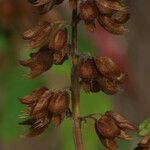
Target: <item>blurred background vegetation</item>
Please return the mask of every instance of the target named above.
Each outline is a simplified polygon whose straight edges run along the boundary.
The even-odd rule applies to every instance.
[[[27,2],[27,0],[1,0],[0,3],[0,84],[0,145],[0,150],[26,150],[24,149],[33,150],[73,150],[74,148],[73,142],[71,121],[69,119],[65,120],[59,128],[55,128],[54,126],[50,126],[42,136],[30,139],[25,139],[20,136],[25,132],[26,128],[18,125],[21,120],[19,117],[20,112],[25,109],[23,105],[20,104],[18,98],[26,95],[39,86],[44,85],[50,88],[59,88],[70,85],[70,62],[66,61],[63,65],[54,67],[36,79],[30,80],[25,77],[27,70],[17,64],[19,59],[27,59],[30,52],[34,50],[27,49],[27,44],[20,37],[21,32],[38,20],[36,13],[31,13],[35,10]],[[131,19],[127,25],[130,30],[130,33],[124,37],[119,36],[114,36],[104,31],[101,27],[97,26],[97,30],[93,33],[89,33],[83,28],[83,24],[80,25],[79,36],[79,41],[78,50],[85,52],[89,52],[93,55],[107,55],[115,59],[118,63],[129,75],[129,82],[126,86],[126,89],[115,96],[107,96],[102,93],[94,94],[85,94],[82,90],[81,95],[81,114],[84,115],[95,112],[104,112],[111,109],[119,112],[131,121],[136,124],[140,122],[146,117],[150,115],[149,103],[150,83],[150,69],[149,65],[150,51],[150,41],[149,43],[150,35],[150,18],[148,17],[150,2],[149,0],[142,1],[140,0],[129,0],[126,1],[131,9]],[[94,131],[93,122],[89,121],[87,124],[83,124],[83,135],[85,146],[85,150],[95,150],[104,149],[101,145]],[[43,16],[40,16],[40,19],[57,20],[63,19],[70,20],[69,16],[70,12],[67,2],[62,5],[62,6]],[[129,142],[119,141],[120,149],[122,150],[133,149],[137,141]]]

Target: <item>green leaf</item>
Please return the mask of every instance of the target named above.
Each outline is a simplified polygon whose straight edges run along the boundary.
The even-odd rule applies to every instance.
[[[149,134],[150,134],[150,117],[149,117],[143,121],[139,126],[139,135],[141,136],[145,136]]]

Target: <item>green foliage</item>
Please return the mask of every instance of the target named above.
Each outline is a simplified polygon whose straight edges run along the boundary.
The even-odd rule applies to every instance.
[[[139,126],[139,135],[141,136],[145,136],[149,134],[150,134],[150,117],[149,117],[143,121]]]
[[[19,102],[18,98],[24,96],[28,94],[36,88],[41,85],[44,85],[43,81],[39,78],[31,81],[31,80],[26,79],[23,75],[24,75],[26,71],[22,70],[23,69],[15,68],[9,75],[5,81],[4,86],[3,84],[4,97],[3,101],[4,101],[2,114],[2,118],[0,126],[2,130],[1,129],[0,133],[3,139],[8,140],[20,137],[24,132],[24,128],[18,124],[22,120],[19,118],[19,114],[25,109],[21,103]]]

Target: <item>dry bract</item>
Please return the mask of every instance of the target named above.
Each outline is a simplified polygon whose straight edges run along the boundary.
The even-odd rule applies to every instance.
[[[23,66],[28,67],[30,68],[30,72],[28,73],[28,77],[31,78],[33,78],[48,70],[52,65],[53,63],[53,51],[49,50],[47,46],[45,46],[41,48],[37,53],[33,53],[30,59],[25,61],[20,61],[20,64]]]
[[[51,112],[55,113],[60,114],[65,112],[69,106],[69,99],[70,101],[69,95],[67,91],[56,91],[58,92],[53,92],[49,106],[50,107],[48,107]]]
[[[88,80],[84,80],[84,78],[81,82],[82,87],[85,92],[90,93],[90,92],[95,93],[100,91],[100,86],[97,80],[94,79],[90,81]]]
[[[67,44],[67,40],[68,36],[67,29],[65,28],[63,29],[59,29],[52,32],[51,38],[49,44],[49,49],[53,49],[54,50],[59,51],[63,50],[66,46]]]
[[[85,58],[81,59],[78,65],[78,74],[80,78],[87,79],[91,79],[97,76],[97,71],[94,60],[95,59],[91,58],[83,59]]]

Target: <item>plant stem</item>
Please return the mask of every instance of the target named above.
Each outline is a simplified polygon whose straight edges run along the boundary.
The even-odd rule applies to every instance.
[[[77,52],[77,24],[78,24],[76,20],[77,20],[77,8],[72,11],[72,45],[71,50],[72,60],[72,64],[71,81],[71,87],[72,105],[72,109],[73,125],[73,129],[74,141],[76,149],[77,150],[83,150],[83,146],[82,137],[81,129],[80,112],[80,91],[79,78],[77,72],[78,59]],[[77,0],[76,2],[76,7],[77,5]]]

